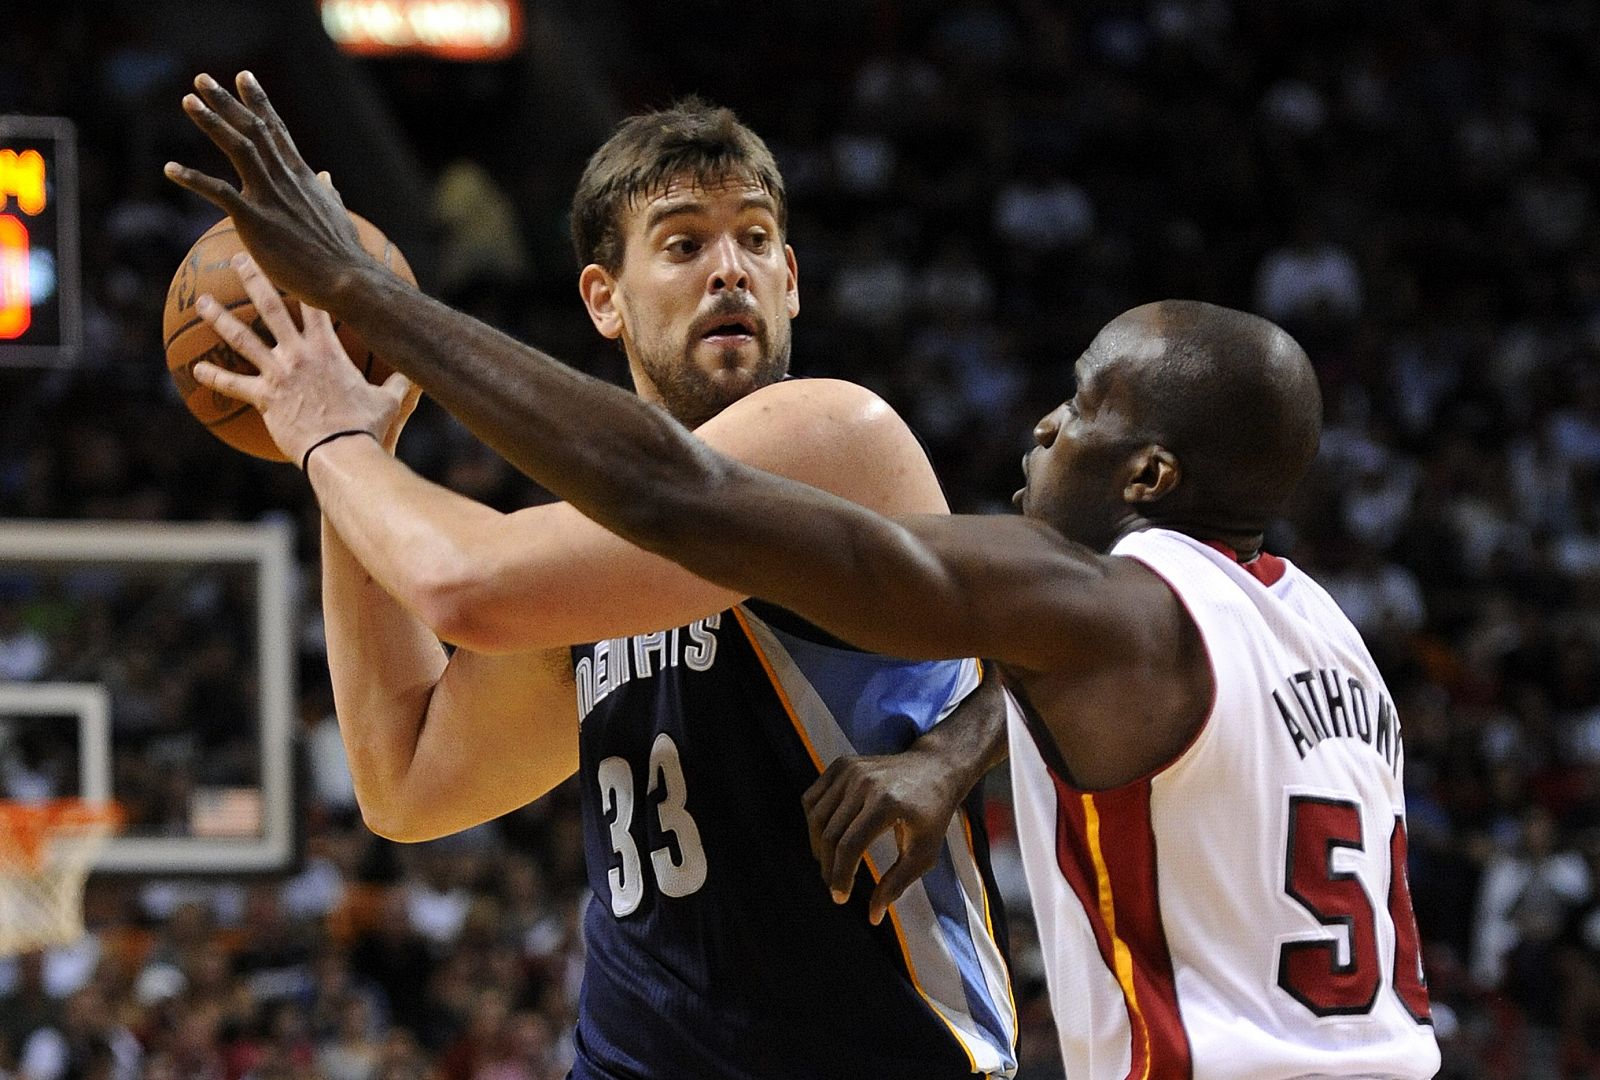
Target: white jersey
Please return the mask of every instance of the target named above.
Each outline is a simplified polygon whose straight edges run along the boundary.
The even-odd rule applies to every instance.
[[[1113,790],[1086,792],[1070,784],[1053,741],[1014,704],[1009,728],[1018,827],[1067,1074],[1071,1080],[1163,1080],[1182,1077],[1275,1080],[1294,1077],[1431,1078],[1439,1066],[1406,877],[1401,728],[1386,687],[1358,633],[1324,590],[1291,564],[1266,554],[1246,566],[1178,532],[1149,529],[1119,541],[1112,554],[1140,560],[1167,581],[1198,625],[1214,676],[1215,698],[1204,725],[1176,759],[1152,774]]]

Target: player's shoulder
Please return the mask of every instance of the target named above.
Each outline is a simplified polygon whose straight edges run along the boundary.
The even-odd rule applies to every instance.
[[[890,422],[904,428],[904,422],[887,402],[867,387],[846,380],[833,378],[788,378],[758,389],[729,407],[723,414],[759,413],[774,409],[807,413],[830,414],[842,422]]]
[[[715,448],[739,461],[829,490],[888,514],[943,512],[946,505],[924,451],[902,418],[873,391],[843,379],[787,379],[752,392],[697,429],[697,434]]]
[[[838,378],[786,379],[757,390],[736,401],[697,430],[709,442],[727,450],[757,442],[779,449],[809,446],[866,451],[876,448],[885,451],[895,447],[920,449],[905,422],[888,403],[870,389]]]

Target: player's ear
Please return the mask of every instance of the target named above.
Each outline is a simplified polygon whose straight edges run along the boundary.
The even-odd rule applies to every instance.
[[[614,340],[620,337],[624,329],[624,320],[616,298],[617,282],[610,272],[598,264],[592,263],[584,267],[579,278],[580,293],[590,317],[598,332],[605,338]]]
[[[1175,455],[1159,444],[1147,444],[1134,452],[1128,464],[1129,474],[1123,490],[1123,497],[1129,504],[1146,504],[1155,502],[1170,494],[1182,479],[1181,469]]]
[[[796,256],[791,246],[785,243],[784,250],[786,263],[788,271],[786,289],[786,304],[789,317],[793,318],[799,314],[800,306],[798,288],[798,272]]]

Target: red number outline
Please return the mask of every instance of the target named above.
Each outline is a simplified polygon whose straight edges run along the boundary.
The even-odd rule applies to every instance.
[[[1374,909],[1356,874],[1333,869],[1333,856],[1339,847],[1364,851],[1360,809],[1354,801],[1293,794],[1289,805],[1284,891],[1324,926],[1345,926],[1350,955],[1342,965],[1338,959],[1338,938],[1332,937],[1284,942],[1279,951],[1278,986],[1317,1016],[1363,1015],[1374,1007],[1381,985]]]
[[[1420,938],[1410,893],[1407,865],[1408,835],[1403,817],[1396,815],[1390,842],[1390,882],[1387,900],[1395,935],[1394,960],[1391,987],[1407,1012],[1418,1024],[1433,1025],[1426,977],[1421,960]]]

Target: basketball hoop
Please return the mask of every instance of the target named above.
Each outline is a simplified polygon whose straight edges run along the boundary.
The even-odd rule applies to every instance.
[[[83,934],[83,893],[91,862],[123,817],[119,807],[112,803],[93,803],[78,799],[58,799],[26,803],[0,799],[0,955],[11,955],[51,945],[72,943]]]

